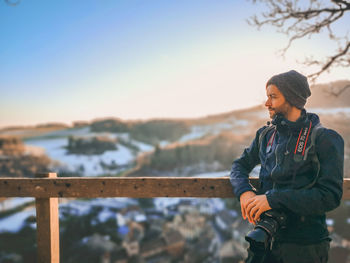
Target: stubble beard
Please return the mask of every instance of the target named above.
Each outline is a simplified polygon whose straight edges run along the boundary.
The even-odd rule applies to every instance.
[[[289,111],[290,113],[290,104],[286,102],[285,103],[278,107],[274,108],[268,108],[269,112],[270,118],[273,119],[275,118],[277,114],[282,114],[286,119],[288,116]]]

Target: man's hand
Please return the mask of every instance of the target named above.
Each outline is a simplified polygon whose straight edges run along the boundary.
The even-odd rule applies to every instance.
[[[266,195],[257,195],[252,198],[251,198],[246,202],[245,211],[247,216],[250,223],[256,224],[256,222],[260,217],[261,214],[266,211],[272,209],[269,205]]]
[[[244,220],[248,218],[246,208],[249,202],[248,201],[252,198],[256,196],[256,194],[255,193],[251,191],[246,191],[248,192],[244,192],[240,197],[241,209],[242,216]],[[249,221],[250,223],[250,220]]]

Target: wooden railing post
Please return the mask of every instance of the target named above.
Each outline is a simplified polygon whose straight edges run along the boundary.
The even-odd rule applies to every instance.
[[[36,211],[37,233],[37,262],[42,263],[59,263],[59,225],[58,202],[58,198],[36,198]],[[36,177],[45,178],[56,178],[58,174],[54,173],[37,174]],[[42,191],[46,189],[37,189]]]

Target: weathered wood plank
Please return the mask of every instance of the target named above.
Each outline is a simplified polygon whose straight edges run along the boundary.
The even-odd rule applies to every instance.
[[[58,198],[36,198],[36,210],[37,232],[37,262],[44,263],[59,263],[59,225],[58,202]],[[50,178],[56,178],[56,173],[41,174],[40,176]]]
[[[0,196],[9,197],[25,197],[30,196],[39,198],[58,197],[84,197],[88,198],[103,197],[197,197],[233,197],[232,188],[230,183],[228,177],[218,178],[201,178],[189,177],[185,178],[173,177],[172,178],[166,177],[118,178],[105,177],[101,178],[57,178],[53,179],[49,178],[6,178],[0,179]]]
[[[0,197],[35,197],[39,198],[58,197],[96,198],[97,197],[133,197],[137,198],[168,197],[201,197],[206,198],[217,197],[224,198],[233,197],[232,188],[228,177],[214,178],[204,178],[188,177],[184,178],[174,177],[149,177],[117,178],[108,177],[96,178],[79,178],[73,177],[71,178],[4,178],[0,179]],[[350,199],[350,179],[344,179],[344,192],[343,199]],[[257,185],[257,179],[251,178],[250,180],[253,185]]]
[[[346,200],[350,200],[350,178],[346,178],[348,179],[344,179],[343,190],[343,198],[341,199]]]

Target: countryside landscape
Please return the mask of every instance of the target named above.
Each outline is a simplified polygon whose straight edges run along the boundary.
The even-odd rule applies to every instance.
[[[229,175],[232,162],[251,142],[256,130],[268,122],[268,114],[263,104],[254,107],[193,119],[175,119],[125,120],[118,118],[102,118],[91,120],[77,120],[71,124],[57,123],[45,123],[34,126],[3,127],[0,131],[0,176],[5,177],[32,177],[41,172],[56,172],[59,177],[137,177],[141,176],[164,177],[221,177]],[[241,218],[239,204],[236,198],[229,199],[209,198],[155,198],[151,199],[111,198],[83,199],[59,198],[61,262],[244,262],[247,245],[243,237],[252,226]],[[34,198],[1,198],[0,203],[0,262],[36,262],[35,232],[36,226]],[[345,142],[345,177],[350,178],[350,89],[346,90],[338,97],[331,94],[330,89],[340,89],[350,82],[343,81],[312,86],[312,95],[306,106],[307,111],[319,114],[323,126],[339,131]],[[344,200],[339,208],[329,213],[327,223],[332,239],[329,262],[350,262],[350,234],[348,230],[350,225],[350,202]],[[252,171],[251,177],[258,176],[259,166]]]
[[[313,95],[307,99],[306,110],[318,114],[324,127],[338,131],[345,141],[344,177],[350,179],[350,0],[282,0],[212,1],[208,0],[146,1],[46,1],[0,0],[0,180],[0,263],[77,263],[242,263],[248,256],[245,234],[254,227],[242,218],[240,202],[232,195],[228,178],[232,163],[251,143],[258,129],[269,121],[269,114],[264,105],[266,94],[265,84],[273,75],[294,70],[306,76]],[[328,263],[350,263],[350,188],[348,179],[344,185],[345,193],[339,207],[327,214],[326,224],[331,238]],[[259,164],[250,173],[251,183],[258,182]],[[293,93],[303,100],[307,98],[296,90],[303,87],[293,80]],[[306,246],[301,246],[297,258],[306,258]],[[322,250],[312,255],[320,258]],[[36,178],[44,175],[54,178]],[[315,232],[309,232],[310,241]],[[302,237],[295,245],[303,243]],[[309,227],[309,220],[302,224]]]

